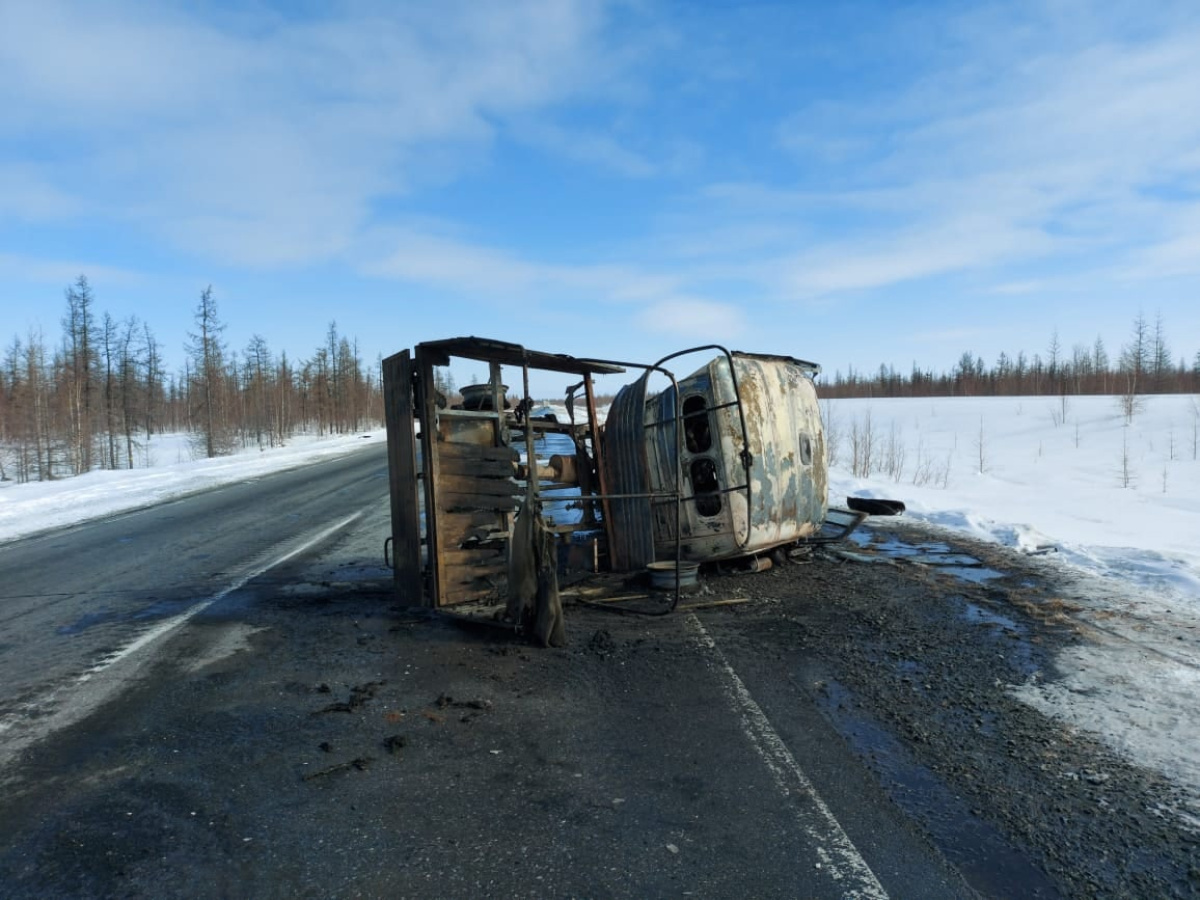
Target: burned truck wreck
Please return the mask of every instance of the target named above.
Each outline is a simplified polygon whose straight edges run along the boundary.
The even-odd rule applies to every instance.
[[[619,497],[611,502],[612,527],[607,534],[613,567],[630,572],[660,560],[712,561],[759,553],[815,535],[827,518],[826,452],[813,377],[820,369],[815,364],[791,358],[734,353],[711,347],[721,353],[669,389],[647,397],[649,372],[619,392],[608,415],[602,438],[602,465],[607,475],[608,489]],[[677,506],[659,499],[672,494],[677,483],[682,491]]]
[[[475,616],[536,632],[547,643],[562,635],[557,580],[567,572],[654,574],[668,590],[667,611],[677,604],[681,586],[701,563],[760,556],[796,544],[843,536],[862,516],[829,511],[825,441],[814,383],[818,365],[789,357],[733,352],[716,345],[693,348],[649,364],[582,358],[530,350],[518,344],[468,337],[423,343],[384,360],[392,531],[386,547],[399,602]],[[488,366],[488,381],[463,388],[461,402],[438,390],[436,372],[454,359]],[[569,381],[559,413],[536,406],[530,395],[530,373],[556,373]],[[624,374],[641,370],[638,378],[621,386],[604,417],[597,408],[597,379]],[[689,356],[705,363],[681,379],[667,367]]]

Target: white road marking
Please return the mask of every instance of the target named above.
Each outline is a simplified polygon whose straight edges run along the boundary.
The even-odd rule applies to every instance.
[[[39,716],[34,720],[22,715],[11,715],[0,721],[0,769],[4,768],[24,749],[60,729],[75,723],[118,693],[144,660],[135,659],[135,654],[171,633],[218,601],[244,586],[253,579],[305,552],[365,515],[361,510],[307,537],[285,553],[253,566],[221,590],[181,614],[165,620],[139,635],[128,644],[107,656],[67,685],[62,685],[43,698],[38,710]],[[17,726],[24,726],[19,733],[8,736]],[[112,670],[115,666],[125,670],[118,676]],[[53,712],[46,713],[47,708],[54,706]]]
[[[222,590],[178,616],[163,621],[121,649],[110,655],[79,677],[79,681],[84,682],[177,628],[221,599],[240,588],[253,579],[301,554],[359,518],[365,513],[360,511],[319,532],[285,554],[271,561],[253,568]]]
[[[804,803],[794,803],[793,808],[804,832],[813,842],[822,863],[820,871],[839,883],[843,896],[886,900],[888,894],[803,771],[788,747],[695,614],[689,614],[684,621],[700,646],[707,651],[714,668],[723,678],[723,685],[731,705],[741,718],[742,730],[771,773],[782,794],[789,798],[803,798]]]

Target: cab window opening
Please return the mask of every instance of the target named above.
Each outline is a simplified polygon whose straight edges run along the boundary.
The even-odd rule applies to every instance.
[[[712,458],[702,457],[693,461],[690,468],[692,485],[697,511],[701,516],[709,517],[717,515],[722,511],[722,500],[716,466]]]
[[[706,401],[703,396],[693,395],[684,400],[682,409],[684,418],[684,430],[687,449],[691,453],[701,453],[710,449],[712,440],[711,431]]]

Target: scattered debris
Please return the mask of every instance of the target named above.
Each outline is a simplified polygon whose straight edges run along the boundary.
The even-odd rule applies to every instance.
[[[457,701],[449,695],[442,693],[435,702],[438,709],[444,709],[448,707],[461,708],[476,710],[490,710],[492,707],[492,701],[485,699],[476,699],[461,701]]]
[[[370,757],[359,757],[347,762],[342,763],[314,772],[306,774],[302,777],[302,781],[311,781],[321,777],[352,769],[360,771],[366,770],[370,764],[375,760]]]
[[[396,735],[391,735],[384,739],[383,744],[385,750],[390,754],[394,755],[407,746],[407,737],[398,734]]]
[[[605,629],[599,629],[594,633],[587,646],[588,651],[602,658],[606,658],[614,654],[616,650],[616,643],[609,632]]]
[[[344,702],[336,702],[312,713],[314,715],[332,712],[353,712],[373,698],[380,688],[385,685],[386,681],[370,682],[352,687],[348,700]]]
[[[718,607],[745,604],[751,602],[750,598],[732,598],[684,604],[679,604],[675,609],[683,611],[690,611]]]

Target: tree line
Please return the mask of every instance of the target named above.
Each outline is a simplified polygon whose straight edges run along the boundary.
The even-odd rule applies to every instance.
[[[914,365],[908,374],[884,364],[873,373],[835,372],[833,379],[821,382],[821,396],[832,398],[877,397],[1063,395],[1112,395],[1130,399],[1152,393],[1200,393],[1200,349],[1189,362],[1184,357],[1174,358],[1168,344],[1162,314],[1157,315],[1152,325],[1140,311],[1133,323],[1128,340],[1113,359],[1099,336],[1090,345],[1075,343],[1068,353],[1054,330],[1044,355],[1035,352],[1030,358],[1023,350],[1012,357],[1003,351],[992,366],[971,352],[964,352],[951,372],[937,373]]]
[[[66,305],[60,339],[50,345],[39,328],[11,339],[0,365],[0,479],[22,482],[59,478],[99,469],[131,468],[148,462],[147,444],[155,433],[186,432],[195,456],[216,457],[248,446],[278,447],[298,433],[332,434],[353,432],[380,424],[384,415],[378,365],[365,368],[355,340],[341,335],[331,321],[323,344],[307,359],[293,364],[285,352],[273,353],[264,337],[255,334],[241,352],[229,349],[211,287],[202,290],[186,343],[184,370],[170,373],[164,366],[161,345],[147,324],[133,317],[119,321],[97,309],[94,293],[84,274],[65,290]]]

